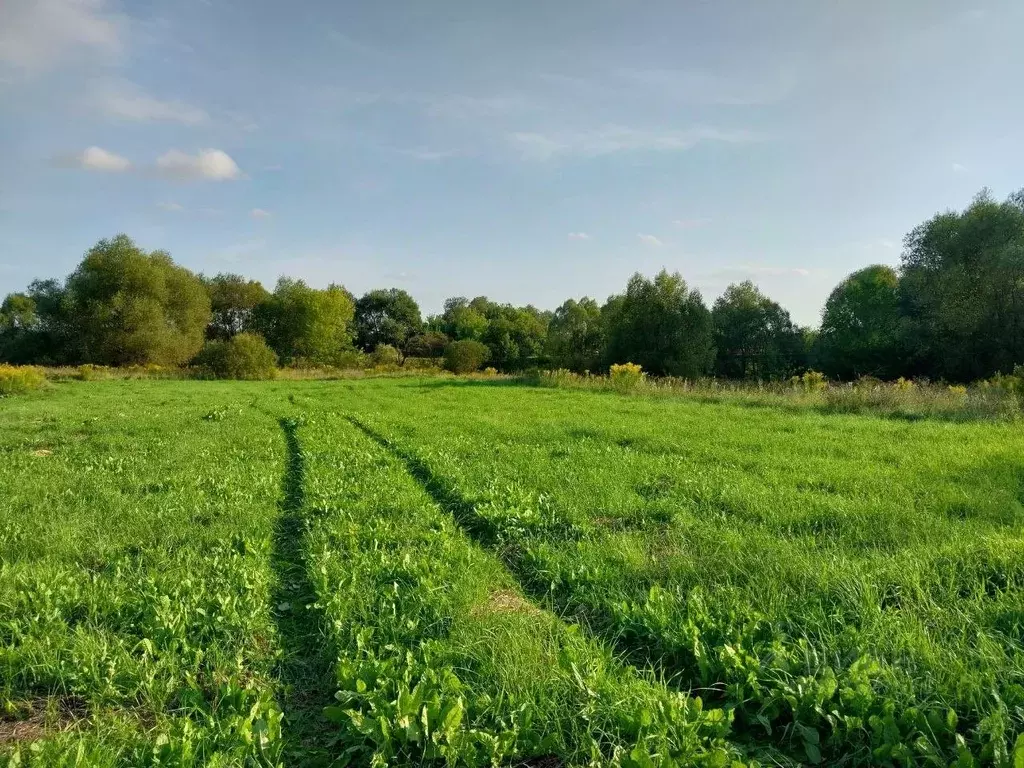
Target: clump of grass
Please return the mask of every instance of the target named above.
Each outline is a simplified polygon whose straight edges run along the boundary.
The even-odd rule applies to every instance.
[[[626,392],[634,390],[644,381],[646,377],[640,365],[629,362],[622,364],[614,364],[610,367],[608,379],[612,387],[616,390],[622,392]]]
[[[45,384],[46,379],[43,370],[34,366],[14,366],[0,363],[0,397],[25,393],[39,389]]]

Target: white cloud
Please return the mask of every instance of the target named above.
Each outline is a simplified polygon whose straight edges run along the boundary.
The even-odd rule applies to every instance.
[[[96,146],[92,146],[75,155],[67,155],[57,158],[57,165],[69,168],[77,168],[85,170],[112,172],[124,172],[130,170],[132,166],[128,159]]]
[[[651,234],[641,234],[643,233],[637,235],[638,239],[645,244],[654,247],[659,247],[663,245],[663,241],[656,236]]]
[[[962,173],[967,172],[968,168],[962,164],[954,162],[951,166],[952,171],[956,173]]]
[[[240,168],[228,154],[218,149],[202,149],[194,156],[173,148],[156,159],[156,170],[158,174],[171,178],[182,180],[207,179],[219,181],[240,179],[242,175]]]
[[[121,30],[124,22],[120,17],[105,13],[103,0],[1,0],[0,5],[0,61],[26,71],[40,71],[48,69],[77,50],[84,49],[110,55],[118,53],[122,49]]]
[[[570,232],[567,237],[572,240],[587,240],[591,239],[589,234],[581,231],[582,232]]]
[[[745,143],[760,140],[761,136],[745,130],[724,130],[700,126],[680,131],[639,129],[616,125],[608,125],[598,129],[572,132],[541,133],[537,132],[514,132],[508,137],[522,152],[525,158],[544,160],[560,154],[573,154],[587,156],[598,156],[627,151],[681,151],[690,149],[703,142]]]
[[[150,95],[134,83],[122,80],[104,82],[94,86],[90,100],[99,111],[108,116],[116,119],[139,122],[174,122],[191,126],[201,124],[208,119],[207,113],[200,108],[177,100],[161,100]]]
[[[271,212],[261,208],[255,208],[250,212],[250,216],[255,219],[266,219],[272,216]]]
[[[676,226],[685,229],[691,229],[700,227],[710,223],[710,219],[704,218],[690,218],[686,219],[675,219],[672,223]]]
[[[180,212],[184,211],[184,207],[176,202],[157,202],[157,207],[165,211],[174,212]]]

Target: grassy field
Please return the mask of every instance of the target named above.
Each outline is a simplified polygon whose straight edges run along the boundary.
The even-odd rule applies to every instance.
[[[1024,468],[1024,432],[1017,423],[837,414],[814,409],[523,386],[514,382],[403,378],[323,382],[72,381],[0,402],[0,764],[21,765],[729,765],[736,764],[1024,765]]]

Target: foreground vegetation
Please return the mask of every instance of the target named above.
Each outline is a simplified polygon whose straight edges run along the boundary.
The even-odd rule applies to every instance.
[[[627,396],[587,380],[533,388],[509,379],[403,378],[306,382],[64,381],[0,404],[0,764],[161,765],[516,765],[711,765],[750,764],[1015,765],[1024,758],[1024,536],[1023,434],[1012,420],[984,418],[960,423],[922,409],[913,419],[828,411],[812,381],[751,404],[752,395],[664,397],[634,380]]]

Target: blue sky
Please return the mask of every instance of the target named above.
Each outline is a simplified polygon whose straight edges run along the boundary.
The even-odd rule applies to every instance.
[[[402,286],[431,313],[450,295],[467,295],[554,308],[566,298],[619,292],[634,271],[678,270],[711,301],[731,282],[751,278],[803,323],[815,324],[830,289],[847,273],[868,263],[898,263],[902,235],[939,209],[963,207],[983,185],[1001,197],[1024,184],[1020,74],[1024,69],[1024,3],[1014,0],[984,2],[763,0],[713,2],[594,0],[499,2],[360,2],[236,0],[3,0],[0,4],[0,293],[21,289],[34,277],[65,276],[94,241],[122,231],[197,271],[237,271],[271,284],[283,273],[320,285],[338,281],[358,294],[374,287]]]

